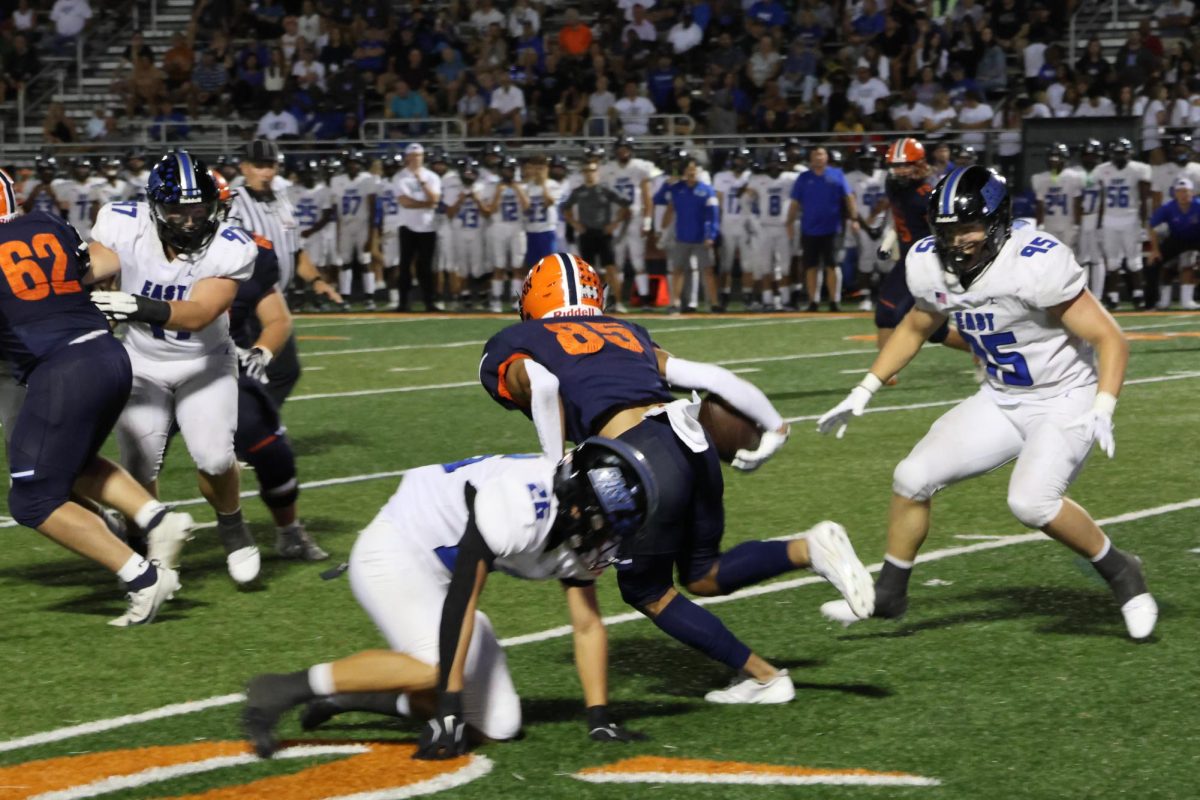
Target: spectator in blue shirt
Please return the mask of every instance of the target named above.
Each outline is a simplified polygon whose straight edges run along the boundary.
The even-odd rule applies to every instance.
[[[663,221],[663,234],[659,243],[667,252],[673,295],[677,304],[672,309],[682,308],[685,313],[696,311],[695,305],[684,298],[684,277],[690,277],[694,288],[698,270],[702,276],[710,311],[717,313],[724,311],[718,300],[714,270],[713,244],[719,233],[719,201],[712,185],[699,181],[699,166],[695,157],[685,153],[674,161],[672,178],[663,184],[654,196],[654,204],[668,206]]]
[[[657,67],[647,75],[647,94],[659,112],[667,111],[672,102],[674,91],[674,83],[677,72],[672,65],[672,58],[668,55],[661,55],[658,60]]]
[[[1200,308],[1195,301],[1195,270],[1196,252],[1200,250],[1200,203],[1195,202],[1193,180],[1180,176],[1172,185],[1173,199],[1164,204],[1151,215],[1147,228],[1152,262],[1148,270],[1146,293],[1147,306],[1154,302],[1159,308],[1166,308],[1170,302],[1170,284],[1163,295],[1159,295],[1160,275],[1163,264],[1178,258],[1180,277],[1180,303],[1182,308],[1189,310]],[[1165,224],[1171,234],[1161,246],[1156,228]]]
[[[879,8],[875,0],[864,0],[858,15],[853,18],[851,25],[854,36],[861,42],[869,41],[884,32],[886,21],[886,14]]]
[[[762,23],[769,28],[784,28],[788,22],[788,11],[779,0],[756,0],[747,11],[749,17]]]
[[[808,311],[818,311],[820,267],[824,267],[831,311],[838,312],[841,296],[841,276],[836,255],[841,241],[843,218],[849,219],[852,233],[857,235],[858,217],[853,194],[841,169],[829,165],[829,155],[826,147],[816,146],[809,153],[809,170],[801,173],[793,185],[787,221],[789,231],[799,215],[803,266],[809,298]]]

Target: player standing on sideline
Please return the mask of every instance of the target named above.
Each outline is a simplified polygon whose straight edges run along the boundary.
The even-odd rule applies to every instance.
[[[842,527],[828,521],[817,524],[805,538],[784,542],[745,542],[724,553],[719,552],[724,529],[723,478],[716,448],[698,422],[696,402],[675,399],[669,387],[705,390],[719,395],[761,427],[761,439],[756,450],[740,449],[731,464],[747,472],[761,466],[786,443],[789,429],[767,397],[750,383],[719,366],[676,358],[656,347],[643,327],[603,315],[604,285],[592,267],[574,255],[559,253],[538,263],[527,278],[522,295],[522,322],[503,329],[488,341],[479,368],[484,389],[505,408],[524,412],[533,422],[544,454],[561,458],[565,439],[578,443],[593,435],[620,440],[645,454],[660,499],[644,530],[621,547],[617,569],[622,598],[674,638],[739,672],[731,687],[709,693],[705,699],[717,703],[784,703],[794,698],[794,687],[787,675],[750,651],[717,617],[677,592],[674,571],[691,593],[707,596],[720,595],[808,566],[832,582],[862,616],[868,616],[873,602],[870,577],[858,560]]]
[[[484,212],[489,221],[486,233],[486,253],[492,261],[493,271],[489,309],[492,313],[501,313],[505,282],[507,276],[514,304],[518,303],[523,278],[517,277],[524,265],[526,241],[520,221],[529,204],[529,199],[517,178],[518,163],[515,158],[506,155],[498,162],[496,176],[486,184],[483,191]]]
[[[909,578],[930,526],[931,499],[940,489],[1016,461],[1008,486],[1008,506],[1021,523],[1040,530],[1090,560],[1115,593],[1131,638],[1144,639],[1153,631],[1158,609],[1147,589],[1138,559],[1115,548],[1087,512],[1065,496],[1095,442],[1110,459],[1115,450],[1112,419],[1128,361],[1128,345],[1119,327],[1086,287],[1087,276],[1069,249],[1052,236],[1033,228],[1012,229],[1011,198],[1003,181],[981,166],[949,172],[930,197],[929,215],[935,235],[920,240],[911,251],[906,279],[916,302],[878,356],[867,375],[848,397],[818,420],[818,430],[841,437],[850,418],[860,416],[876,390],[914,358],[930,334],[950,319],[986,365],[988,378],[977,393],[942,416],[895,470],[886,556],[875,585],[875,617],[897,618],[907,610]],[[860,618],[836,600],[821,607],[826,616],[847,624]]]
[[[847,173],[846,178],[854,196],[859,218],[859,232],[851,242],[857,254],[856,271],[856,287],[866,295],[859,305],[859,310],[872,311],[878,290],[878,282],[892,268],[888,259],[879,257],[879,244],[883,231],[889,221],[885,191],[887,172],[878,168],[878,156],[873,146],[864,144],[855,153],[855,169]]]
[[[689,297],[695,297],[698,281],[702,279],[710,312],[719,313],[725,310],[720,304],[714,270],[714,244],[720,233],[719,205],[715,191],[709,183],[701,182],[699,165],[694,156],[686,154],[681,158],[682,180],[666,184],[653,196],[655,204],[668,206],[663,219],[663,229],[671,233],[668,249],[668,263],[672,276],[673,297],[684,314],[698,310],[684,296],[685,278],[690,278],[691,290]]]
[[[95,197],[95,185],[92,174],[92,163],[90,159],[81,157],[73,160],[71,164],[71,177],[60,182],[55,193],[61,204],[60,209],[64,217],[76,230],[84,241],[89,240],[92,225],[97,212]]]
[[[1172,199],[1174,182],[1180,177],[1185,177],[1192,181],[1193,185],[1200,185],[1200,164],[1195,161],[1194,139],[1190,133],[1179,133],[1171,138],[1168,151],[1170,160],[1151,167],[1152,174],[1151,193],[1151,211],[1156,210]]]
[[[650,184],[655,165],[634,156],[636,143],[633,137],[625,135],[616,138],[613,152],[614,160],[600,165],[600,181],[629,202],[630,221],[618,230],[614,240],[614,259],[619,272],[623,275],[627,262],[633,272],[634,288],[643,308],[650,308],[649,281],[646,270],[646,240],[653,226],[652,216],[654,209]],[[594,160],[600,163],[603,157],[603,148],[597,148],[598,152],[589,154],[585,151],[585,161]]]
[[[448,215],[446,197],[451,192],[459,193],[461,186],[460,176],[451,169],[447,154],[440,147],[434,149],[428,161],[429,168],[441,181],[439,200],[435,208],[435,225],[437,236],[434,261],[435,265],[435,293],[445,309],[457,300],[461,284],[460,275],[461,271],[455,261],[455,251],[452,236],[452,223]]]
[[[1195,203],[1195,186],[1188,177],[1178,177],[1173,187],[1173,198],[1152,214],[1147,226],[1147,233],[1151,251],[1151,264],[1148,270],[1147,302],[1160,309],[1169,308],[1171,297],[1171,285],[1168,281],[1164,290],[1161,284],[1161,274],[1169,262],[1177,259],[1180,276],[1180,305],[1185,310],[1195,310],[1200,307],[1195,301],[1195,266],[1197,253],[1200,249],[1200,203]],[[1168,227],[1171,235],[1161,247],[1156,227],[1164,225]]]
[[[382,266],[383,285],[387,287],[389,305],[394,308],[399,302],[399,291],[398,282],[400,258],[400,245],[399,236],[401,208],[397,200],[394,178],[404,164],[404,156],[399,153],[386,153],[381,158],[381,175],[376,201],[376,224],[379,234],[375,240],[374,255]],[[373,297],[366,310],[374,310]]]
[[[242,724],[260,757],[269,757],[278,747],[272,727],[288,708],[308,702],[301,718],[304,729],[313,729],[339,713],[355,711],[439,719],[453,712],[457,725],[469,725],[472,739],[509,740],[521,733],[521,707],[505,658],[487,615],[475,608],[484,580],[476,580],[476,565],[482,563],[519,578],[538,580],[557,579],[562,583],[574,631],[576,660],[587,708],[589,736],[594,741],[628,741],[636,737],[608,719],[607,636],[596,599],[595,580],[610,562],[620,539],[636,532],[655,505],[656,491],[641,454],[623,443],[593,438],[558,463],[535,455],[481,456],[409,470],[394,495],[359,536],[350,555],[350,583],[356,599],[384,635],[391,650],[370,650],[287,675],[261,675],[249,681]],[[449,676],[454,663],[457,682],[456,695],[446,695],[438,673]],[[469,745],[462,730],[456,744],[461,753]],[[440,707],[434,689],[443,689],[441,700],[453,708]]]
[[[740,263],[743,300],[748,304],[758,304],[758,298],[751,298],[752,242],[750,232],[748,203],[743,205],[742,194],[751,176],[750,168],[751,152],[747,147],[738,147],[729,154],[728,168],[716,173],[713,179],[713,186],[718,198],[720,210],[720,239],[721,305],[728,308],[732,295],[732,282],[735,262]]]
[[[456,270],[460,288],[460,307],[464,310],[472,309],[472,297],[477,292],[481,307],[487,292],[486,286],[482,285],[485,277],[490,274],[486,259],[484,230],[486,218],[483,210],[484,204],[480,196],[479,163],[473,159],[463,159],[458,164],[457,174],[458,180],[445,192],[442,202],[447,205],[446,215],[451,219],[451,260]]]
[[[545,156],[538,154],[528,159],[523,169],[524,191],[530,202],[523,215],[526,243],[524,265],[525,271],[542,258],[551,255],[559,249],[557,240],[558,208],[563,187],[549,178],[549,162]]]
[[[216,512],[218,533],[226,552],[229,574],[239,585],[257,578],[261,556],[242,517],[238,465],[233,445],[237,419],[237,355],[229,334],[228,313],[240,283],[252,275],[257,249],[249,233],[224,221],[218,190],[207,168],[183,150],[166,154],[152,169],[145,203],[129,201],[107,205],[97,217],[90,254],[95,282],[120,273],[121,285],[132,291],[94,292],[91,299],[109,318],[129,323],[125,343],[133,370],[133,389],[115,428],[122,461],[135,479],[154,493],[171,426],[177,423],[197,470],[200,491]]]
[[[1148,214],[1151,170],[1148,164],[1130,159],[1132,144],[1127,138],[1118,138],[1108,145],[1109,160],[1098,166],[1094,174],[1101,187],[1101,239],[1109,275],[1119,272],[1124,265],[1132,285],[1132,303],[1135,308],[1141,307],[1144,301],[1142,239]],[[1106,304],[1111,311],[1119,305],[1120,291],[1109,287],[1105,296]]]
[[[347,302],[351,296],[356,265],[362,272],[362,289],[368,301],[372,300],[375,290],[375,276],[370,264],[369,251],[374,231],[375,196],[378,190],[378,178],[365,170],[366,156],[359,150],[343,153],[344,173],[330,177],[330,188],[333,202],[338,214],[338,243],[339,267],[338,292]]]
[[[0,353],[13,369],[15,378],[27,387],[25,401],[13,420],[4,419],[11,484],[8,496],[9,512],[17,523],[35,529],[65,548],[103,565],[127,584],[128,609],[110,624],[121,627],[152,622],[161,604],[181,586],[170,564],[194,524],[189,514],[172,514],[115,464],[97,454],[129,397],[132,378],[129,357],[82,288],[89,278],[88,248],[64,220],[37,211],[21,217],[11,177],[0,169],[0,252],[5,253],[7,281],[0,285]],[[142,558],[109,531],[101,517],[70,499],[73,491],[127,513],[148,536],[149,559]]]
[[[297,170],[298,181],[289,188],[289,199],[293,207],[298,233],[299,249],[296,254],[298,273],[317,294],[318,299],[324,294],[340,304],[341,298],[337,296],[330,281],[336,268],[336,240],[327,234],[336,229],[336,221],[329,190],[323,179],[320,161],[306,160],[301,162]]]
[[[135,148],[127,152],[125,160],[125,180],[131,185],[131,197],[125,198],[141,202],[146,200],[146,190],[150,173],[146,165],[146,158],[142,150]]]
[[[584,184],[571,192],[566,201],[563,213],[566,220],[575,231],[577,248],[582,258],[590,264],[601,264],[608,279],[609,302],[617,313],[624,313],[626,309],[621,302],[621,272],[616,263],[613,245],[614,233],[629,223],[631,202],[619,193],[600,182],[598,161],[588,161],[582,168]]]
[[[1037,202],[1036,226],[1040,229],[1049,232],[1075,252],[1077,248],[1080,222],[1080,205],[1076,200],[1082,196],[1084,179],[1080,171],[1068,167],[1070,152],[1066,144],[1054,143],[1049,148],[1046,156],[1047,170],[1032,176],[1031,183]]]
[[[829,297],[829,310],[834,313],[840,310],[842,275],[836,255],[841,249],[838,245],[841,237],[843,219],[848,220],[850,232],[856,236],[859,230],[858,213],[853,194],[842,170],[829,164],[829,150],[819,145],[809,150],[809,168],[797,176],[789,194],[790,200],[786,224],[789,232],[799,216],[801,233],[801,248],[809,300],[807,311],[814,312],[819,310],[821,267],[825,267],[825,282]]]
[[[753,234],[756,255],[752,262],[755,290],[761,294],[763,310],[782,310],[792,301],[790,277],[792,244],[788,224],[789,205],[788,200],[798,174],[789,170],[790,162],[787,151],[777,150],[769,155],[764,166],[766,172],[750,176],[743,194],[744,201],[752,204],[754,216]]]
[[[57,158],[53,156],[38,156],[35,160],[35,179],[25,182],[23,189],[25,195],[21,205],[25,214],[37,211],[54,216],[62,216],[62,201],[56,194],[64,181],[58,177],[59,167]]]
[[[271,242],[279,260],[278,290],[285,298],[296,274],[314,291],[341,305],[342,297],[320,275],[309,256],[304,250],[297,251],[297,220],[289,197],[290,188],[277,173],[281,155],[275,142],[259,138],[246,145],[246,155],[240,165],[243,183],[234,193],[230,214],[234,225]],[[275,353],[266,353],[268,383],[267,391],[278,408],[282,406],[302,375],[295,338],[290,335],[282,349]]]
[[[91,217],[89,224],[89,229],[94,222],[100,208],[107,203],[130,199],[133,192],[132,186],[121,177],[121,163],[119,159],[109,158],[101,161],[101,179],[95,183]]]
[[[441,197],[441,179],[432,171],[424,167],[424,148],[418,143],[411,143],[404,149],[405,166],[394,178],[397,200],[402,208],[401,215],[400,242],[401,254],[399,278],[400,302],[396,310],[409,313],[412,278],[412,265],[416,263],[416,274],[426,312],[443,311],[436,299],[433,265],[437,241],[436,222],[436,210]]]
[[[1102,298],[1106,272],[1106,260],[1101,244],[1101,216],[1102,210],[1101,195],[1103,190],[1096,171],[1100,164],[1104,151],[1102,143],[1095,139],[1088,139],[1080,148],[1079,155],[1082,178],[1081,195],[1076,201],[1077,217],[1080,221],[1080,246],[1077,254],[1079,262],[1089,273],[1089,288],[1097,298]]]

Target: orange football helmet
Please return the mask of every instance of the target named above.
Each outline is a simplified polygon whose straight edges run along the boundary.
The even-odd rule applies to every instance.
[[[904,137],[894,142],[888,149],[887,162],[888,166],[907,164],[915,164],[926,160],[925,148],[916,138]]]
[[[532,267],[524,282],[521,293],[520,312],[522,320],[529,320],[553,317],[598,316],[604,313],[605,285],[594,268],[578,256],[568,253],[555,253],[540,260]]]
[[[0,168],[0,222],[5,222],[18,215],[21,210],[17,200],[14,182],[7,172]]]
[[[232,204],[233,192],[229,186],[224,176],[217,169],[213,168],[210,173],[218,191],[218,201],[223,213],[222,219],[227,218],[232,209]]]

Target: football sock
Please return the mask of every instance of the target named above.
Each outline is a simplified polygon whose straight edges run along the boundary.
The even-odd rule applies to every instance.
[[[907,562],[885,554],[882,567],[875,584],[876,594],[876,605],[874,616],[881,617],[897,617],[905,612],[907,604],[907,589],[913,566],[912,562]]]
[[[835,269],[835,276],[834,285],[829,288],[831,302],[840,304],[842,297],[842,291],[843,277],[841,269]]]
[[[354,693],[341,693],[333,695],[326,699],[336,708],[338,713],[356,711],[374,713],[395,717],[408,716],[399,709],[399,701],[406,696],[396,692],[358,692]]]
[[[1180,284],[1180,300],[1182,305],[1190,305],[1194,303],[1195,288],[1196,288],[1194,284]]]
[[[735,670],[741,670],[751,654],[751,650],[734,636],[716,616],[681,595],[676,595],[658,615],[652,619],[656,626],[678,641],[700,651],[710,658],[726,665]]]
[[[788,541],[751,541],[740,544],[723,554],[718,561],[717,582],[722,594],[728,594],[745,586],[752,585],[797,568],[788,557]]]
[[[773,293],[769,290],[763,290],[761,294],[761,304],[768,307],[772,305],[773,299]]]
[[[523,279],[517,278],[510,278],[510,300],[515,303],[519,302],[523,285]]]
[[[144,532],[148,532],[158,525],[168,512],[167,507],[157,500],[150,500],[137,511],[134,516],[134,521],[138,528]]]
[[[1105,544],[1100,553],[1092,559],[1093,566],[1109,585],[1119,603],[1123,604],[1132,598],[1148,591],[1138,559],[1131,555],[1112,546],[1106,536]]]
[[[353,272],[352,268],[343,268],[339,270],[338,279],[338,286],[339,292],[342,296],[344,301],[348,301],[350,296],[353,284]]]
[[[1169,285],[1160,287],[1156,307],[1161,310],[1166,309],[1170,306],[1172,297],[1172,287]]]
[[[400,300],[400,294],[399,290],[394,288],[388,290],[388,305],[397,305]]]
[[[368,271],[363,274],[363,288],[368,300],[373,300],[376,288],[376,279],[374,273],[370,271]]]
[[[1102,263],[1093,263],[1089,265],[1090,277],[1090,288],[1093,294],[1097,297],[1103,297],[1106,274],[1106,266]]]
[[[322,663],[310,667],[306,674],[308,686],[313,694],[319,696],[333,695],[336,691],[332,673],[332,665],[328,663]]]
[[[642,273],[640,274],[635,274],[634,279],[637,294],[643,297],[649,294],[649,279],[647,274]]]
[[[503,288],[504,284],[502,279],[493,279],[491,282],[491,299],[499,303],[503,295]]]
[[[292,673],[271,676],[269,697],[256,697],[256,699],[277,715],[290,708],[315,696],[309,681],[309,670],[303,670]]]
[[[117,577],[124,582],[130,591],[137,591],[157,583],[157,570],[152,562],[135,553],[127,561],[116,573]]]
[[[1108,294],[1109,301],[1113,304],[1119,304],[1119,293],[1111,290]]]
[[[254,544],[245,525],[240,507],[229,514],[217,512],[217,529],[227,555],[235,551]]]

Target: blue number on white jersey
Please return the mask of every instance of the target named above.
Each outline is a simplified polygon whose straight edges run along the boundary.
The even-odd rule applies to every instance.
[[[343,195],[341,212],[343,216],[356,216],[362,203],[362,197],[355,192],[349,190]]]
[[[314,200],[310,198],[305,198],[297,205],[295,210],[298,223],[302,226],[306,228],[316,224],[318,216],[317,213],[318,209]]]

